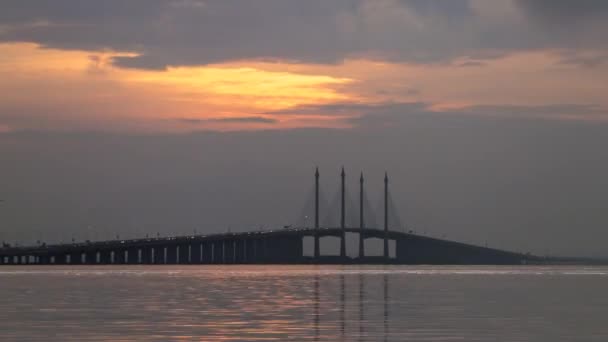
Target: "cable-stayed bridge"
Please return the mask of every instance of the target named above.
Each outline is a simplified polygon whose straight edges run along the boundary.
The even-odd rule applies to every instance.
[[[0,265],[30,264],[37,265],[97,265],[120,264],[312,264],[316,263],[353,264],[373,263],[378,264],[519,264],[539,261],[538,257],[418,235],[405,231],[398,215],[390,192],[388,174],[385,175],[380,219],[373,209],[367,196],[363,174],[359,177],[358,200],[354,202],[347,188],[345,170],[341,169],[339,193],[328,202],[319,186],[320,172],[315,170],[313,187],[304,207],[293,224],[276,230],[169,237],[147,238],[23,247],[0,247]],[[326,237],[334,237],[340,240],[339,252],[331,255],[322,255],[319,241]],[[366,240],[377,239],[382,240],[382,256],[371,256],[366,254]],[[346,252],[346,234],[352,234],[358,237],[358,249],[356,257],[348,256]],[[312,239],[314,252],[311,256],[304,253],[304,239]]]

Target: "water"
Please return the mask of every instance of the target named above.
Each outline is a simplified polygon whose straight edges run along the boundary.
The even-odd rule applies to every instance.
[[[0,341],[284,341],[288,339],[301,341],[608,341],[608,267],[453,267],[379,266],[161,266],[123,267],[100,266],[92,267],[0,267]]]

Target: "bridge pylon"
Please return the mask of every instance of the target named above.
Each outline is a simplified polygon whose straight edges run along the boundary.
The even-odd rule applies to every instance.
[[[359,246],[359,258],[362,259],[365,257],[364,248],[364,240],[363,231],[365,227],[364,216],[364,180],[363,173],[361,173],[360,180],[360,223]]]
[[[341,226],[340,247],[340,257],[344,260],[346,257],[345,231],[346,227],[345,220],[346,215],[345,208],[345,174],[344,167],[342,167],[341,176],[341,223],[340,221]]]
[[[385,171],[384,184],[384,236],[383,240],[384,244],[383,253],[385,259],[389,259],[388,233],[388,181],[388,176],[386,172]]]
[[[315,173],[315,221],[314,247],[314,255],[315,259],[319,259],[320,255],[319,236],[319,171],[317,166]]]

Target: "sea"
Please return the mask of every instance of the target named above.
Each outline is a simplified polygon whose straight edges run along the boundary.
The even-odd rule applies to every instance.
[[[399,341],[603,341],[608,341],[608,267],[560,266],[282,266],[276,265],[171,266],[0,266],[0,341]]]

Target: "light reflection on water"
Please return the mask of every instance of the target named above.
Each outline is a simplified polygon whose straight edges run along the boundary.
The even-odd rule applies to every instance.
[[[608,313],[608,267],[442,267],[386,266],[170,266],[18,267],[0,267],[0,341],[44,340],[49,341],[160,341],[191,340],[214,341],[283,341],[289,339],[301,341],[489,341],[608,341],[608,327],[605,323]]]

